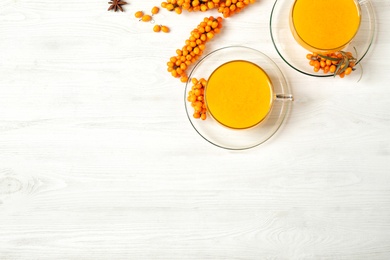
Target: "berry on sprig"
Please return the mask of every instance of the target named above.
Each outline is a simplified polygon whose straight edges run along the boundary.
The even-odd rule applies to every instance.
[[[190,91],[188,92],[187,101],[190,102],[194,110],[193,117],[197,119],[201,118],[199,119],[205,120],[207,116],[206,115],[207,109],[204,98],[204,89],[207,83],[207,81],[203,78],[199,79],[193,78],[191,80],[192,86]]]
[[[179,78],[183,82],[187,82],[188,78],[186,71],[190,65],[197,61],[202,54],[205,49],[207,42],[213,38],[215,34],[219,33],[222,26],[222,17],[215,18],[212,16],[208,17],[205,17],[201,23],[197,27],[191,31],[190,37],[185,41],[185,45],[180,49],[176,49],[176,55],[171,57],[167,63],[167,69],[173,77]]]
[[[181,14],[183,10],[190,12],[194,12],[199,11],[204,12],[212,9],[216,9],[222,14],[225,19],[240,11],[247,6],[255,2],[255,0],[167,0],[161,3],[161,7],[166,9],[169,11],[174,11],[178,14]]]
[[[306,57],[309,61],[309,65],[313,67],[314,72],[318,72],[322,70],[324,74],[330,73],[334,75],[334,76],[338,75],[339,77],[343,78],[347,75],[351,74],[351,72],[355,70],[355,67],[357,59],[353,56],[351,52],[340,51],[326,54],[321,54],[313,52],[306,55]]]

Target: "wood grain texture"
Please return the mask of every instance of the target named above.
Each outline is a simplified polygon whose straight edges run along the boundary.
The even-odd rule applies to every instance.
[[[129,1],[124,13],[107,12],[108,5],[105,1],[23,0],[1,0],[0,8],[0,260],[37,259],[169,259],[312,260],[390,260],[390,124],[389,81],[390,5],[387,0],[372,0],[378,20],[377,36],[371,50],[364,60],[364,74],[360,83],[354,78],[317,80],[297,73],[283,63],[272,45],[268,29],[272,0],[260,1],[238,15],[226,20],[221,34],[208,44],[208,51],[224,46],[238,44],[257,48],[275,60],[289,80],[296,100],[286,122],[274,137],[261,146],[247,151],[235,152],[222,150],[206,142],[192,129],[184,110],[184,86],[166,72],[166,60],[174,54],[205,14],[194,13],[178,15],[162,10],[155,18],[156,22],[170,26],[171,34],[157,34],[152,31],[152,25],[138,22],[133,15],[138,10],[148,11],[160,1]]]

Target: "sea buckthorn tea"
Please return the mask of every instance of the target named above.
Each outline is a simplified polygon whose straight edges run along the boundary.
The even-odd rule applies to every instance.
[[[256,125],[264,119],[270,111],[273,101],[273,90],[271,81],[264,70],[254,63],[242,60],[234,60],[221,65],[212,73],[207,82],[205,90],[205,100],[208,112],[221,124],[231,128],[240,129],[248,128]]]
[[[297,42],[309,51],[318,52],[329,52],[341,50],[351,41],[356,34],[359,28],[361,19],[360,12],[360,7],[356,0],[296,0],[293,5],[290,17],[290,25],[293,35]]]

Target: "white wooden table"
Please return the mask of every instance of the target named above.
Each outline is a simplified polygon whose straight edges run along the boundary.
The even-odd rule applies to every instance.
[[[234,44],[256,48],[275,60],[289,81],[296,99],[289,116],[282,128],[267,142],[253,149],[237,152],[221,149],[203,140],[190,125],[184,110],[184,85],[166,73],[166,63],[202,18],[218,12],[172,14],[164,9],[155,17],[156,22],[171,27],[170,34],[154,33],[151,24],[138,22],[134,17],[135,10],[148,11],[162,1],[130,0],[123,13],[107,12],[107,1],[23,0],[0,0],[0,259],[222,259],[327,260],[390,259],[390,2],[386,0],[372,0],[377,16],[377,38],[363,62],[364,74],[360,82],[350,79],[318,79],[298,73],[285,64],[274,49],[269,32],[269,18],[274,0],[262,0],[225,21],[223,31],[207,45],[207,51]]]

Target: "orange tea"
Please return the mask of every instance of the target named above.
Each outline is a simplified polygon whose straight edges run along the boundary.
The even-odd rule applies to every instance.
[[[341,50],[351,41],[356,34],[360,25],[360,7],[356,0],[296,0],[293,5],[290,17],[290,26],[294,36],[298,43],[308,50],[314,52],[332,52]]]
[[[267,115],[271,108],[273,100],[273,93],[271,81],[265,71],[254,63],[242,60],[234,60],[226,63],[218,67],[211,75],[208,80],[205,90],[205,99],[208,111],[221,124],[231,128],[240,129],[248,128],[254,126],[263,120]]]

